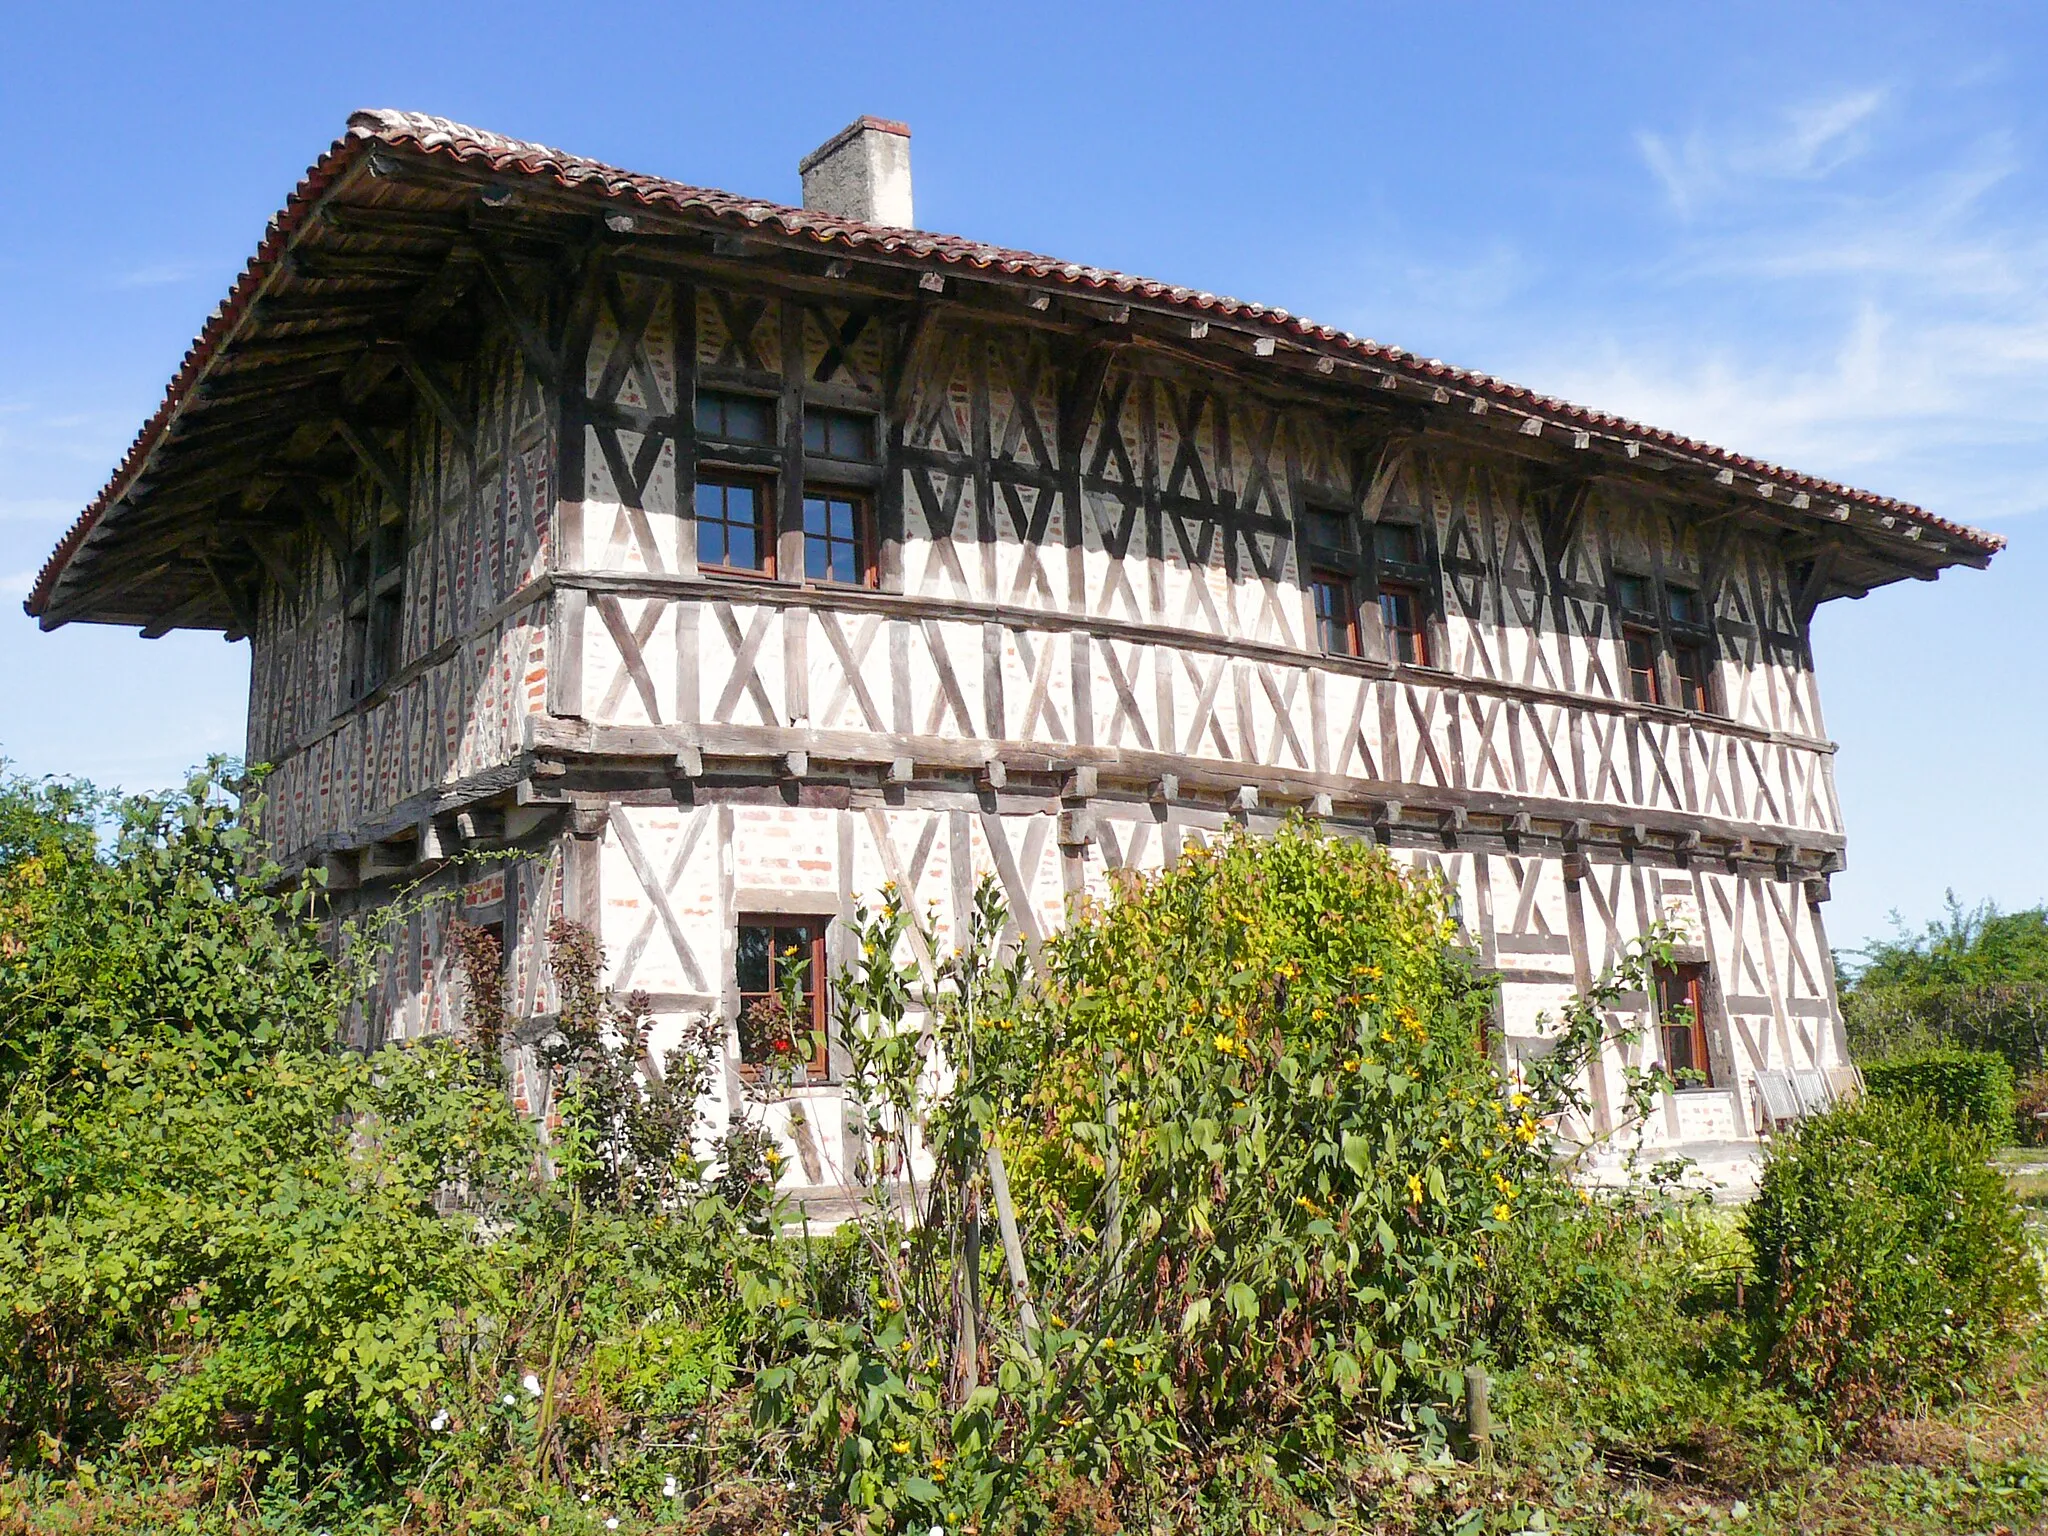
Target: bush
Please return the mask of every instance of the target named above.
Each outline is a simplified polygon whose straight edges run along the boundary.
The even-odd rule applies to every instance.
[[[2014,1128],[2017,1144],[2028,1147],[2048,1146],[2048,1072],[2033,1072],[2016,1085],[2014,1103]]]
[[[1862,1069],[1866,1088],[1872,1097],[1893,1100],[1924,1100],[1938,1117],[1952,1124],[1976,1126],[1993,1146],[2010,1143],[2015,1114],[2015,1085],[2013,1069],[2005,1059],[1992,1053],[1939,1048],[1866,1064]]]
[[[1827,1407],[1836,1419],[1864,1421],[1903,1393],[1943,1393],[2010,1336],[2013,1325],[2040,1301],[2038,1268],[2024,1238],[2021,1214],[1999,1175],[1988,1166],[1983,1131],[1941,1120],[1922,1101],[1875,1098],[1806,1121],[1773,1145],[1744,1225],[1757,1259],[1756,1315],[1768,1374]]]

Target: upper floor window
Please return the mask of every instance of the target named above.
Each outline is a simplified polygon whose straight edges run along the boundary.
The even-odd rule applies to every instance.
[[[1423,598],[1418,588],[1407,584],[1382,581],[1379,586],[1378,604],[1391,658],[1406,664],[1426,666],[1432,664]]]
[[[366,531],[351,553],[345,577],[346,657],[346,703],[354,703],[382,685],[398,667],[402,641],[405,527],[401,517],[381,519]]]
[[[1622,632],[1627,670],[1629,696],[1634,702],[1655,705],[1663,702],[1658,663],[1658,640],[1654,631],[1633,625],[1624,625]]]
[[[1415,567],[1424,566],[1426,559],[1420,527],[1414,525],[1382,522],[1375,525],[1373,539],[1375,558],[1379,563]]]
[[[738,1026],[742,1067],[798,1066],[814,1077],[829,1075],[826,996],[825,918],[742,915],[737,923],[735,959],[739,1011]]]
[[[1694,640],[1681,640],[1674,644],[1672,653],[1678,688],[1678,704],[1684,709],[1703,712],[1712,710],[1711,667],[1708,649],[1704,643]]]
[[[764,477],[708,473],[698,479],[695,498],[698,566],[703,569],[774,574],[771,482]]]
[[[851,461],[868,461],[875,458],[875,417],[863,413],[820,407],[808,407],[804,414],[804,448],[806,454]]]
[[[695,425],[700,435],[751,445],[772,445],[776,439],[776,402],[766,397],[718,391],[699,391],[696,400]]]
[[[804,541],[805,575],[808,580],[850,585],[876,585],[869,498],[835,490],[807,492],[804,502]]]
[[[1355,656],[1359,654],[1357,607],[1351,579],[1342,573],[1326,570],[1312,571],[1310,584],[1318,642],[1324,654]]]
[[[1700,713],[1715,710],[1713,633],[1707,603],[1698,588],[1676,584],[1642,573],[1615,572],[1612,579],[1613,602],[1620,616],[1619,633],[1624,656],[1627,697],[1635,702],[1656,705],[1671,704]]]

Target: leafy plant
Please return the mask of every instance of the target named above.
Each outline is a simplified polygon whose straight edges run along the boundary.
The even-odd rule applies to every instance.
[[[2002,1057],[1986,1052],[1938,1049],[1863,1064],[1865,1088],[1874,1098],[1923,1100],[1937,1117],[1955,1124],[1975,1126],[1991,1145],[2006,1145],[2012,1140],[2015,1111],[2015,1086],[2012,1066]]]
[[[1922,1102],[1873,1098],[1806,1121],[1773,1144],[1743,1226],[1757,1256],[1757,1319],[1769,1375],[1826,1406],[1838,1421],[1865,1421],[1905,1393],[1943,1392],[2008,1339],[2016,1322],[2040,1303],[2039,1269],[2026,1243],[2020,1214],[1998,1173],[1988,1165],[1983,1131],[1944,1122]]]

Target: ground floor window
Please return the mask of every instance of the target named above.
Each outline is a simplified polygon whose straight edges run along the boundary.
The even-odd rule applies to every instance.
[[[792,1060],[813,1077],[825,1077],[828,1067],[825,986],[825,918],[778,916],[741,916],[737,927],[736,951],[741,1059],[744,1066],[781,1065]],[[793,1014],[784,1003],[792,989],[797,1002]]]
[[[1706,967],[1697,963],[1656,969],[1656,1004],[1663,1065],[1681,1087],[1713,1087],[1714,1083],[1706,1032]]]

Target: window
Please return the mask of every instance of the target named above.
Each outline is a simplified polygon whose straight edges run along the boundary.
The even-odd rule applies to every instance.
[[[839,459],[864,461],[874,459],[874,418],[860,413],[815,407],[806,409],[804,417],[804,447],[807,454]]]
[[[1673,704],[1688,711],[1707,712],[1714,708],[1713,672],[1714,646],[1707,602],[1699,589],[1669,583],[1650,575],[1616,572],[1613,576],[1613,602],[1622,618],[1620,630],[1627,677],[1627,697],[1635,702],[1654,705]]]
[[[1422,566],[1425,560],[1420,528],[1413,525],[1380,523],[1375,525],[1373,541],[1375,557],[1380,563],[1413,566]]]
[[[1325,509],[1309,508],[1303,512],[1301,520],[1301,536],[1310,547],[1321,550],[1347,552],[1351,549],[1349,519],[1345,514]]]
[[[1344,574],[1318,569],[1310,575],[1317,636],[1321,648],[1326,654],[1354,656],[1359,654],[1357,615],[1351,580]]]
[[[404,539],[403,519],[393,518],[375,524],[352,551],[347,572],[348,598],[346,605],[348,655],[347,702],[354,703],[380,687],[397,668],[402,644]]]
[[[804,503],[804,539],[805,573],[807,580],[870,586],[877,584],[866,498],[829,491],[807,493]]]
[[[1404,584],[1381,582],[1378,601],[1391,658],[1403,663],[1422,666],[1430,665],[1429,643],[1420,590]]]
[[[1672,649],[1678,684],[1678,703],[1684,709],[1703,712],[1711,709],[1711,673],[1708,649],[1703,643],[1687,640],[1676,643]]]
[[[770,482],[756,477],[706,475],[696,485],[697,558],[700,569],[773,573],[773,549]]]
[[[1713,1079],[1706,1032],[1706,966],[1691,964],[1657,969],[1655,978],[1658,1025],[1664,1067],[1681,1087],[1713,1087]]]
[[[700,391],[696,400],[696,431],[702,435],[745,444],[772,445],[776,439],[776,406],[773,400],[761,397],[712,391]]]
[[[1658,666],[1658,638],[1655,631],[1635,626],[1625,626],[1622,631],[1627,670],[1629,695],[1634,702],[1654,705],[1662,703]]]
[[[824,937],[826,919],[777,916],[741,916],[737,929],[736,960],[739,1011],[738,1028],[743,1066],[758,1067],[794,1062],[812,1076],[825,1077],[829,1067],[823,978],[826,968]],[[785,992],[794,986],[797,1004],[793,1018],[785,1012]]]

